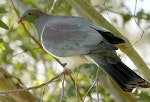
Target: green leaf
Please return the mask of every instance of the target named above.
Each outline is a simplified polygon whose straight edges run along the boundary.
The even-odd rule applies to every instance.
[[[9,28],[4,22],[0,20],[0,27],[5,29],[8,30]]]
[[[2,41],[2,39],[0,39],[0,49],[5,50],[5,47]]]
[[[7,11],[2,7],[0,7],[0,13],[6,13]]]
[[[131,18],[131,15],[130,14],[126,14],[124,16],[123,15],[124,23],[128,22]]]

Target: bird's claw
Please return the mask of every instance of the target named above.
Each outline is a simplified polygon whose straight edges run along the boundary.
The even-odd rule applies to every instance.
[[[71,70],[66,67],[64,67],[63,73],[66,75],[71,75]]]

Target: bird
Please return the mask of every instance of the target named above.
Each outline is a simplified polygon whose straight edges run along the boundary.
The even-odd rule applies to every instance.
[[[22,23],[24,21],[34,24],[34,25],[37,30],[39,40],[44,50],[49,54],[58,59],[63,63],[66,63],[66,68],[71,69],[69,68],[74,68],[86,63],[94,63],[106,73],[123,91],[128,92],[132,92],[133,89],[137,87],[148,88],[150,87],[150,83],[137,74],[133,71],[126,65],[123,63],[117,54],[116,51],[118,48],[114,45],[117,44],[122,44],[126,42],[122,39],[113,35],[110,31],[99,26],[98,26],[91,21],[87,19],[80,17],[73,16],[57,15],[50,15],[36,9],[27,9],[22,15],[18,21],[18,23]]]

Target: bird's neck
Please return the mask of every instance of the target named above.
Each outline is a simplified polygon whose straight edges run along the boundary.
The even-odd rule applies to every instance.
[[[38,18],[40,19],[37,19],[34,23],[35,26],[37,30],[39,39],[41,38],[41,34],[44,27],[46,23],[50,17],[50,15],[43,14]]]

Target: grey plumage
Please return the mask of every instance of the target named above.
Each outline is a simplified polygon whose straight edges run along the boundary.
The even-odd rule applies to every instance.
[[[27,11],[26,11],[21,18],[34,24],[38,32],[39,36],[39,38],[44,49],[49,53],[64,63],[67,63],[67,67],[69,68],[76,67],[83,63],[90,62],[89,58],[93,60],[117,83],[119,87],[123,89],[124,91],[131,92],[133,88],[138,87],[143,87],[145,88],[150,87],[150,83],[145,80],[138,75],[129,68],[123,63],[122,63],[120,59],[117,55],[115,51],[117,49],[114,45],[114,44],[118,44],[126,42],[120,38],[116,37],[110,32],[108,30],[104,29],[85,19],[79,17],[65,16],[54,16],[48,15],[42,12],[37,10],[32,9]]]
[[[134,88],[138,87],[142,87],[146,88],[150,87],[150,83],[146,81],[134,72],[128,67],[123,63],[120,60],[117,56],[112,57],[106,56],[98,56],[95,54],[91,54],[90,57],[105,71],[118,85],[119,86],[125,91],[127,92],[131,92]],[[114,53],[112,52],[107,52],[110,53]]]

